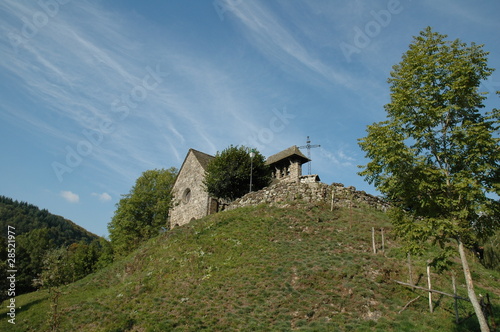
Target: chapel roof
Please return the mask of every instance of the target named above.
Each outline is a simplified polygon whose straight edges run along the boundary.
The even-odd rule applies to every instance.
[[[176,178],[173,186],[175,187],[179,178],[179,175],[184,166],[189,155],[192,153],[198,161],[203,169],[205,171],[208,164],[214,157],[205,153],[199,151],[194,149],[190,148],[180,168]]]
[[[299,149],[296,145],[290,147],[267,158],[266,163],[266,164],[271,165],[286,159],[294,158],[299,160],[302,164],[310,161],[310,159],[305,156]]]
[[[214,159],[214,156],[204,153],[194,149],[190,149],[188,153],[188,155],[191,151],[205,171],[209,162],[213,159]]]

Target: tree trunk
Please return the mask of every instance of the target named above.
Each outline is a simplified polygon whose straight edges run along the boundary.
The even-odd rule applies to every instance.
[[[478,301],[474,290],[473,283],[468,263],[463,243],[460,238],[458,241],[458,247],[463,268],[464,272],[465,279],[467,287],[468,295],[480,324],[481,332],[489,332],[490,330],[485,317],[483,313],[480,305]]]

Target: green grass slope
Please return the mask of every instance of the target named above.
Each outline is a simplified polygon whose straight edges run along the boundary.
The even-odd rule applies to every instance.
[[[434,295],[435,312],[429,315],[427,295],[424,291],[412,290],[395,283],[391,279],[408,281],[406,258],[399,250],[397,242],[391,237],[390,226],[384,213],[368,209],[339,209],[331,212],[328,207],[305,204],[296,204],[281,208],[261,206],[234,210],[212,215],[166,233],[148,242],[129,256],[98,272],[63,288],[55,308],[53,292],[41,291],[16,297],[16,325],[9,324],[5,301],[0,310],[0,331],[47,331],[55,324],[60,331],[355,331],[467,331],[477,329],[475,317],[469,317],[473,309],[467,301],[459,303],[461,325],[455,325],[453,299]],[[471,256],[471,263],[478,293],[489,293],[494,304],[500,296],[499,273],[483,269]],[[371,227],[385,228],[385,251],[372,254]],[[448,274],[442,275],[433,274],[433,288],[451,293],[451,282]],[[424,286],[424,262],[415,260],[413,268],[420,286]],[[457,271],[458,295],[466,296],[462,274],[458,263],[452,268]],[[406,304],[420,294],[420,298],[401,311]],[[378,247],[381,239],[377,231]]]

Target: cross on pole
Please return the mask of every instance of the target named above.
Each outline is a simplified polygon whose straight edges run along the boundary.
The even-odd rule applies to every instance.
[[[298,148],[303,148],[307,149],[307,156],[310,161],[308,163],[308,175],[311,175],[311,154],[310,149],[320,147],[320,145],[313,145],[309,144],[311,143],[309,136],[307,136],[306,144],[305,146],[301,146]]]

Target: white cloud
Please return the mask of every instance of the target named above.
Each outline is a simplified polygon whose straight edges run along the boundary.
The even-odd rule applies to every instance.
[[[74,193],[70,191],[61,191],[60,196],[64,198],[66,200],[71,203],[78,203],[79,201],[79,195]]]
[[[107,193],[105,192],[101,194],[97,193],[92,193],[92,196],[94,196],[98,197],[99,200],[103,202],[109,201],[113,198]]]

